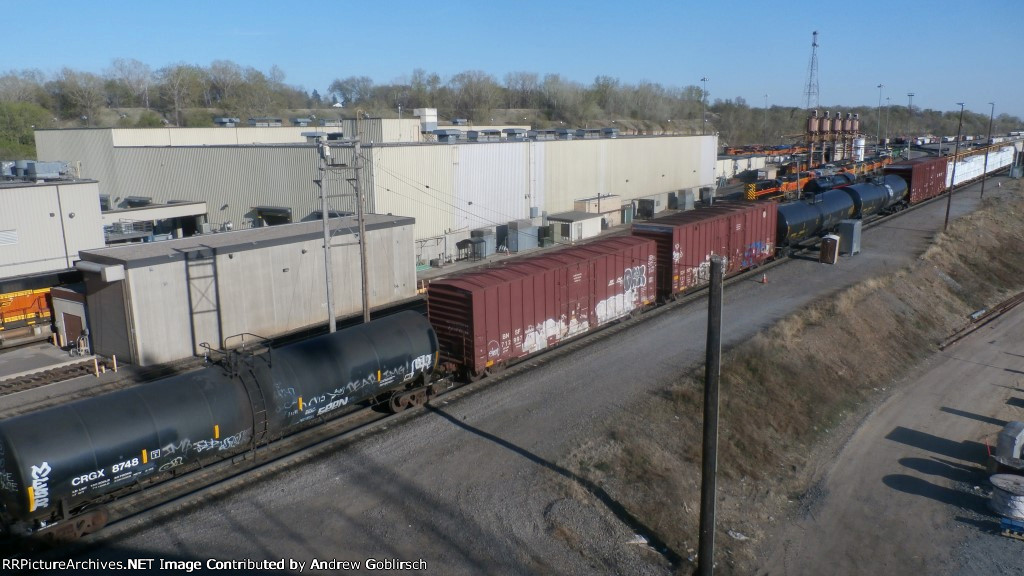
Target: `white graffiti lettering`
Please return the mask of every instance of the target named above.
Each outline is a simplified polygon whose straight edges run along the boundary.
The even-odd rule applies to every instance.
[[[159,471],[161,472],[169,470],[182,465],[183,463],[183,457],[179,456],[160,466]]]
[[[33,503],[30,511],[32,511],[49,506],[48,489],[48,485],[49,475],[52,470],[47,462],[43,462],[40,466],[32,466],[31,469],[33,493]]]

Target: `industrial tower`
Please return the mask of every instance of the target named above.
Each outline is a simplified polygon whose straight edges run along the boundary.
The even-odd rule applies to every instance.
[[[818,45],[817,39],[818,32],[814,31],[812,37],[812,50],[810,60],[808,67],[807,82],[804,92],[806,103],[806,109],[811,110],[817,109],[819,105],[818,65],[816,52]]]

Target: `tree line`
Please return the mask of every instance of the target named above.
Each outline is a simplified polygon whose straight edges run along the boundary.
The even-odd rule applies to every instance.
[[[212,126],[215,115],[242,118],[315,114],[322,119],[359,112],[380,117],[410,116],[414,108],[436,108],[441,120],[464,119],[476,124],[529,124],[538,128],[618,126],[626,133],[664,133],[693,134],[718,132],[722,145],[781,144],[798,140],[806,125],[807,111],[796,107],[752,106],[742,98],[712,99],[700,86],[673,87],[653,82],[625,83],[611,76],[600,75],[587,85],[558,75],[515,71],[498,78],[481,70],[468,70],[446,78],[419,68],[392,83],[378,84],[366,76],[336,77],[323,94],[287,84],[284,71],[274,65],[266,72],[225,60],[215,60],[207,67],[179,62],[156,70],[139,60],[118,58],[101,74],[65,68],[48,76],[37,70],[12,70],[0,75],[0,158],[34,157],[33,129],[80,126],[158,127],[167,125],[190,127]],[[892,107],[836,107],[835,112],[860,114],[862,132],[875,136],[931,133],[937,135],[956,134],[959,113]],[[964,134],[986,134],[988,116],[965,112]],[[994,134],[1020,129],[1021,120],[1001,113],[994,123]]]

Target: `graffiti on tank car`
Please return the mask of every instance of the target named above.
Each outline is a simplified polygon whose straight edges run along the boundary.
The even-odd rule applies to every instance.
[[[162,472],[175,468],[182,465],[184,460],[182,456],[178,456],[167,462],[159,467],[159,471]]]
[[[168,456],[176,453],[180,453],[187,456],[192,448],[192,442],[188,439],[184,439],[176,444],[172,443],[167,445],[160,449],[164,456]]]
[[[347,398],[337,400],[333,401],[322,407],[317,410],[316,415],[318,416],[341,407],[345,406],[347,403]]]
[[[220,451],[229,450],[238,446],[242,445],[247,438],[247,431],[243,430],[231,436],[220,439],[206,439],[198,441],[192,445],[198,453],[214,450]]]
[[[424,354],[412,360],[412,371],[424,371],[430,369],[433,365],[433,354]]]
[[[48,462],[44,462],[39,466],[31,465],[31,471],[33,494],[33,501],[30,511],[34,511],[41,508],[45,508],[49,506],[49,499],[48,486],[49,476],[52,470]]]
[[[17,483],[14,479],[12,473],[4,471],[5,472],[0,472],[0,490],[9,491],[18,491]]]

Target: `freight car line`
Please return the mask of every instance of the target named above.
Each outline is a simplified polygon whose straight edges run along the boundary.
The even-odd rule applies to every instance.
[[[165,481],[120,498],[104,506],[107,525],[76,540],[59,541],[60,546],[49,552],[63,558],[96,543],[129,534],[140,527],[224,496],[253,481],[267,478],[291,469],[296,465],[387,429],[387,423],[400,423],[402,413],[392,416],[368,407],[322,424],[310,423],[309,427],[283,439],[206,466],[194,465],[182,468],[180,478]],[[5,539],[0,546],[0,556],[9,557],[47,553],[46,546],[55,543],[34,539]],[[403,414],[417,415],[411,411]]]
[[[266,380],[267,383],[273,382],[276,390],[280,393],[281,389],[277,388],[279,382],[290,382],[290,380],[280,380],[279,376],[286,376],[296,369],[300,369],[301,364],[295,364],[295,361],[303,362],[302,358],[307,358],[312,359],[311,354],[322,355],[323,351],[319,351],[320,346],[329,342],[329,348],[336,348],[336,353],[341,353],[352,347],[359,348],[362,337],[362,331],[358,332],[344,333],[339,333],[338,338],[342,338],[342,340],[327,340],[315,339],[312,341],[283,348],[280,352],[274,352],[275,359],[279,353],[285,355],[280,359],[285,363],[273,362],[275,373],[281,372],[271,380]],[[375,333],[377,338],[388,333],[391,329],[412,330],[410,331],[401,333],[406,337],[412,338],[415,333],[416,337],[422,339],[423,334],[419,332],[418,326],[422,325],[423,320],[415,321],[415,314],[403,317],[407,320],[400,320],[397,316],[392,319],[385,320],[383,325],[378,322],[376,328],[372,328],[367,325],[366,331],[373,330],[373,332],[367,332],[367,335]],[[303,409],[302,395],[300,391],[298,401],[298,412],[290,412],[287,414],[288,420],[279,425],[286,429],[290,426],[295,429],[295,424],[302,423],[304,428],[309,426],[310,422],[319,423],[319,415],[325,410],[319,410],[319,404],[324,399],[317,399],[317,408],[312,411],[308,409],[310,403],[307,401],[307,410]],[[227,445],[223,445],[221,441],[203,440],[199,443],[205,447],[200,447],[197,443],[196,448],[200,453],[207,448],[205,446],[211,442],[215,445],[220,446],[219,450],[231,449],[235,449],[231,451],[238,452],[239,447],[243,451],[254,450],[258,450],[262,443],[257,441],[255,434],[260,431],[254,427],[252,431],[254,436],[247,438],[242,437],[242,433],[238,434],[238,438],[231,437],[232,441]],[[51,420],[63,418],[63,412],[59,412],[51,410],[44,414],[34,415],[30,421],[20,420],[16,423],[13,420],[4,424],[11,429],[9,433],[13,434],[12,438],[17,438],[24,435],[25,427],[35,422],[47,422]],[[115,406],[129,402],[136,398],[135,394],[139,394],[138,398],[149,398],[154,401],[162,397],[161,395],[165,394],[164,390],[173,390],[174,388],[167,388],[165,384],[164,388],[150,386],[143,391],[133,392],[133,396],[119,395],[114,401],[108,401],[106,407]],[[180,378],[175,379],[181,384],[187,384],[191,386],[216,384],[225,378],[222,376],[217,376],[212,372],[207,372],[203,374],[195,377],[189,376],[191,380],[187,380]],[[169,464],[172,468],[180,463],[171,463],[167,457],[177,452],[171,447],[167,447],[162,455],[160,450],[153,450],[152,461],[146,469],[151,472],[156,470],[156,459],[161,457],[160,464]],[[404,364],[405,368],[400,368],[399,374],[406,374],[405,370],[411,368],[417,372],[410,372],[403,382],[407,381],[413,376],[419,374],[418,370],[427,366],[423,359],[429,360],[429,356],[423,356],[414,358],[410,357],[405,360],[407,361],[411,360],[412,364]],[[72,476],[67,473],[76,467],[81,471],[89,471],[76,464],[62,461],[58,461],[58,464],[64,467],[64,477],[56,480],[50,479],[53,482],[64,482],[65,484],[70,483]],[[652,240],[642,241],[628,241],[624,238],[616,241],[616,246],[620,248],[630,249],[634,246],[643,246],[645,251],[649,251],[648,243]],[[565,352],[575,350],[591,341],[589,338],[578,338],[573,340],[569,348],[565,348]],[[699,297],[699,294],[704,292],[704,288],[700,289],[693,289],[688,294],[684,294],[686,297],[681,305],[686,302]],[[223,417],[228,418],[237,419],[238,415],[244,416],[244,411],[241,410],[241,404],[232,404],[239,407],[239,412],[233,412],[229,411],[224,413]],[[40,500],[36,498],[36,505],[47,511],[53,509],[53,505],[50,500],[45,500],[45,492],[43,492],[44,496],[43,504],[39,504]],[[140,481],[148,483],[150,477],[133,475],[129,472],[130,482],[135,482],[137,487]],[[195,463],[198,465],[207,464],[213,466],[211,462],[201,458],[190,458],[184,463],[189,464]],[[681,225],[689,223],[693,218],[670,218],[665,221],[670,224],[674,222]],[[725,212],[718,210],[709,210],[706,214],[715,214],[716,217],[726,214],[737,213],[726,207]],[[229,400],[234,403],[238,400],[228,397],[230,393],[238,396],[238,389],[230,392],[226,391],[221,394],[225,397],[220,401],[225,401]],[[594,332],[594,338],[607,337],[618,331],[602,330],[600,333]],[[94,402],[90,404],[82,404],[82,409],[90,410],[94,411],[99,408],[104,407]],[[275,450],[282,449],[292,450],[296,448],[288,443],[283,444],[275,444]],[[230,375],[231,379],[241,375],[243,383],[246,379],[244,374],[232,368]],[[122,464],[117,464],[110,470],[112,475],[116,474],[120,471],[125,469]],[[24,440],[21,445],[31,446],[31,443],[27,437],[24,437],[19,440],[14,440],[13,446],[17,446],[18,441]],[[78,496],[81,501],[80,495],[84,489],[79,489],[68,492],[72,498]],[[59,521],[66,517],[66,513],[61,511],[60,516],[42,517],[48,521],[52,518],[56,518]],[[15,499],[10,501],[11,505],[15,505],[19,506],[18,510],[24,507],[24,503]],[[737,274],[735,278],[737,280],[746,278],[752,273],[757,272],[748,272],[741,274]],[[146,457],[148,448],[142,451],[141,465],[145,465],[147,462]],[[79,518],[87,524],[91,521],[88,513],[75,518]],[[285,409],[290,410],[289,405],[277,403],[275,406],[277,410]],[[231,420],[228,430],[236,430],[239,423]],[[681,284],[677,287],[672,287],[672,291],[679,292],[688,284]],[[261,420],[253,420],[256,421],[262,421],[262,415],[266,412],[256,412],[255,404],[252,415],[260,416]],[[394,373],[389,371],[392,369],[388,367],[387,377],[384,382],[391,382],[387,378],[392,378]],[[78,531],[78,526],[73,523],[69,526],[70,532],[74,532]],[[28,488],[28,498],[31,506],[33,497],[32,489]],[[616,318],[620,320],[626,320],[628,316],[624,313],[620,313]],[[123,474],[113,479],[116,483],[119,479],[124,483],[126,476]],[[675,274],[689,274],[689,269],[685,270],[679,269]],[[309,372],[306,376],[314,376],[314,380],[308,380],[307,384],[314,382],[316,372]],[[326,368],[326,364],[321,363],[313,370],[318,370]],[[381,372],[378,368],[376,380],[381,383]],[[108,482],[110,480],[103,480],[96,485],[100,488],[105,486],[104,482]],[[105,421],[101,420],[97,420],[94,425],[105,425]],[[92,505],[105,503],[102,499],[98,501],[93,500]],[[665,311],[676,308],[675,304],[664,308]],[[133,462],[126,465],[133,467],[138,466],[139,462]],[[59,530],[63,529],[63,523],[53,526]],[[235,460],[228,460],[229,464],[225,464],[226,467],[232,463],[237,464],[237,459]],[[250,400],[257,401],[252,395],[251,390],[248,394]],[[215,427],[214,438],[221,438]],[[39,446],[35,449],[37,453],[42,449],[45,453],[45,448]],[[268,370],[271,365],[269,355],[266,366]],[[95,479],[90,475],[87,481],[92,483]],[[159,495],[158,500],[166,499],[166,495]],[[436,350],[436,340],[434,340],[432,350]],[[116,490],[120,490],[125,486],[131,486],[129,482]],[[184,449],[187,453],[187,448],[177,448],[178,453]],[[192,485],[190,476],[186,486]],[[585,251],[592,255],[595,254],[592,249],[591,250]],[[141,435],[139,442],[147,441]],[[97,474],[95,478],[102,478],[103,474]],[[107,488],[106,493],[111,494],[114,492]],[[204,422],[199,422],[198,425],[202,429]],[[619,325],[627,324],[632,322],[619,322]],[[256,369],[256,365],[250,365],[250,369]],[[141,426],[145,428],[146,423],[142,421]],[[70,486],[76,486],[76,482],[71,482]],[[103,458],[108,459],[111,457],[105,454]],[[49,469],[44,461],[43,468]],[[414,347],[409,350],[416,350],[423,350]],[[765,246],[770,246],[770,238]],[[61,503],[61,510],[64,506],[62,498]],[[591,249],[598,244],[594,244],[589,247]],[[279,428],[275,421],[275,430]],[[163,465],[160,469],[162,471],[166,469]],[[102,524],[102,521],[98,521],[94,524]],[[334,391],[341,394],[341,389]],[[73,506],[76,500],[72,500],[71,505]],[[30,513],[36,508],[29,508]],[[359,380],[360,385],[356,389],[360,388],[362,380]],[[295,417],[302,417],[298,420],[294,420]],[[339,406],[343,406],[346,402],[342,402]],[[242,428],[244,434],[246,424]],[[255,373],[249,371],[249,374],[256,375]],[[260,394],[266,397],[262,390]],[[697,221],[707,220],[698,218]],[[279,398],[275,393],[274,399]],[[663,230],[656,230],[659,234]],[[654,282],[651,278],[647,282]],[[492,363],[486,364],[490,368]],[[491,383],[497,381],[492,378]],[[120,460],[112,460],[112,462],[117,462]],[[41,512],[36,512],[37,517]],[[741,230],[738,226],[735,230]],[[381,348],[375,348],[379,352]],[[421,354],[417,351],[413,354]],[[49,475],[48,471],[43,474]],[[422,374],[429,374],[429,372],[425,372]],[[331,409],[329,406],[324,409]],[[45,488],[45,481],[42,486]],[[524,354],[524,358],[529,357]],[[195,476],[195,478],[200,478],[200,476]],[[755,209],[756,212],[761,209]],[[645,296],[645,302],[648,296]],[[421,344],[427,344],[427,341]],[[314,420],[314,411],[316,417]],[[760,217],[764,217],[763,213]],[[608,286],[612,286],[611,282]],[[333,402],[330,406],[334,406]],[[193,412],[185,412],[190,414]],[[363,398],[368,397],[364,395]],[[290,431],[289,434],[294,433]]]

